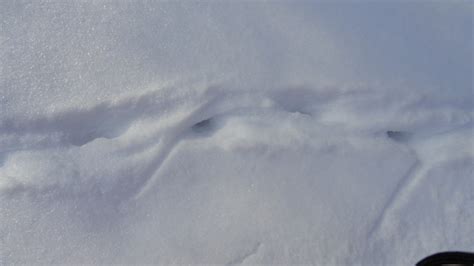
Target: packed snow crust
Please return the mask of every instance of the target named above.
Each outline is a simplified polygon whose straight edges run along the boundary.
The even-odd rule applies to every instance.
[[[412,265],[428,254],[446,250],[474,250],[474,115],[472,35],[473,4],[469,1],[408,3],[326,2],[277,3],[271,2],[131,2],[7,1],[0,2],[0,265],[23,264],[221,264]]]

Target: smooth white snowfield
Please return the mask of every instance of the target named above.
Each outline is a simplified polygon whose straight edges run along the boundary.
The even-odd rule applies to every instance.
[[[233,264],[394,265],[412,265],[429,254],[449,250],[474,251],[474,115],[472,33],[473,4],[469,1],[437,2],[295,2],[123,2],[9,1],[0,2],[0,265],[31,264]]]

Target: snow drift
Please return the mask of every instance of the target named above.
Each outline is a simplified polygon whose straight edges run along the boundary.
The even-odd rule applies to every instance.
[[[0,5],[1,22],[0,137],[0,264],[146,263],[161,264],[239,264],[410,265],[427,255],[442,250],[472,250],[474,229],[473,130],[472,53],[472,2],[441,3],[260,3],[80,2],[3,1]]]

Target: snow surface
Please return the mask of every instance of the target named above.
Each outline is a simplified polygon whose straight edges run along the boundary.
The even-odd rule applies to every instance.
[[[472,35],[473,4],[469,1],[435,2],[268,2],[22,1],[0,0],[0,264],[198,264],[411,265],[431,253],[447,250],[474,250],[474,112]]]

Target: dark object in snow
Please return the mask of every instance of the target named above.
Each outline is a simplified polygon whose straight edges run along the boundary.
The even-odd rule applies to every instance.
[[[462,252],[440,252],[442,253],[437,253],[429,256],[425,258],[416,264],[416,266],[429,266],[452,265],[474,265],[474,253]]]

